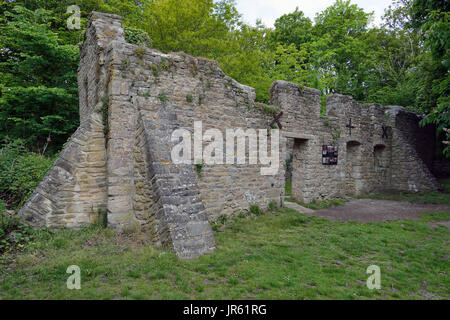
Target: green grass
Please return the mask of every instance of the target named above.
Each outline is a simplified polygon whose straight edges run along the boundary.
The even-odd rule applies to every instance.
[[[403,192],[397,193],[385,193],[366,195],[359,196],[356,198],[365,199],[363,198],[369,199],[386,200],[403,201],[407,201],[412,203],[427,204],[450,204],[450,195],[445,193],[437,192],[419,192],[415,193]]]
[[[292,181],[290,180],[286,180],[285,187],[285,195],[289,197],[292,195]]]
[[[363,199],[364,198],[369,199],[388,200],[403,201],[407,201],[412,203],[429,204],[450,204],[450,179],[444,179],[439,181],[441,185],[443,192],[435,191],[437,192],[400,192],[382,193],[358,196],[357,198]]]
[[[445,211],[443,212],[424,212],[421,214],[421,218],[425,221],[429,222],[442,221],[450,221],[450,211]]]
[[[450,231],[445,227],[432,228],[426,221],[430,219],[430,213],[421,221],[402,221],[378,223],[334,222],[304,215],[289,209],[280,209],[274,213],[259,216],[251,215],[240,215],[227,222],[222,232],[215,232],[217,250],[213,253],[192,261],[179,261],[173,253],[151,248],[143,234],[116,235],[111,230],[92,227],[81,230],[63,230],[52,233],[47,231],[39,232],[33,243],[14,256],[3,256],[0,268],[0,298],[5,299],[247,299],[386,299],[449,298],[449,249]],[[71,265],[80,265],[82,275],[81,290],[68,290],[66,268]],[[367,267],[374,264],[381,268],[381,290],[370,290],[366,287]],[[437,219],[436,214],[431,214],[433,220]],[[448,212],[443,218],[448,218]]]

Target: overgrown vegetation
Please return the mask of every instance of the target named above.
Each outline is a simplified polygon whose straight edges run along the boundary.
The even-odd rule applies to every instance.
[[[142,60],[144,56],[146,51],[145,47],[141,47],[137,49],[134,52],[137,57]]]
[[[15,217],[8,213],[6,209],[6,205],[0,198],[0,256],[7,253],[12,251],[19,250],[31,241],[32,238],[33,230],[22,222],[18,217]]]
[[[263,213],[263,212],[259,206],[255,204],[253,205],[251,205],[249,209],[249,212],[254,215],[262,215]]]
[[[161,101],[164,106],[169,100],[165,93],[160,93],[162,94],[159,94],[157,98]]]
[[[255,107],[260,109],[266,113],[266,114],[271,115],[273,116],[278,114],[280,111],[280,107],[263,103],[255,103]]]
[[[124,29],[125,39],[127,42],[141,46],[150,47],[151,47],[152,43],[150,38],[148,34],[144,31],[140,29],[125,27]]]
[[[446,226],[431,227],[426,220],[370,223],[356,223],[333,222],[313,217],[309,217],[289,209],[281,209],[272,213],[259,216],[242,214],[232,219],[223,219],[224,225],[215,235],[217,250],[213,253],[191,261],[181,261],[173,253],[151,247],[147,238],[140,234],[117,235],[110,230],[91,226],[79,230],[37,231],[32,241],[16,253],[13,261],[8,253],[3,255],[0,276],[0,299],[400,299],[448,299],[449,276],[448,244],[450,232]],[[374,264],[381,268],[381,290],[369,290],[366,285],[366,268]],[[78,265],[81,269],[81,290],[67,290],[66,285],[67,277],[66,268],[71,265]]]
[[[277,19],[272,29],[259,22],[253,27],[244,23],[233,0],[169,0],[153,1],[75,0],[70,3],[81,7],[81,30],[67,30],[67,5],[64,1],[16,0],[4,2],[0,7],[1,47],[9,50],[2,50],[0,86],[2,94],[0,101],[0,137],[25,138],[28,149],[39,150],[51,136],[50,150],[56,152],[78,125],[76,75],[78,64],[78,44],[82,41],[88,15],[92,10],[118,14],[124,16],[125,36],[127,41],[167,52],[184,52],[188,55],[200,56],[218,61],[225,73],[242,83],[255,88],[257,101],[269,103],[269,87],[274,80],[280,79],[319,89],[321,93],[321,111],[324,115],[326,96],[332,93],[351,95],[360,102],[373,102],[388,105],[402,105],[417,113],[428,115],[423,122],[437,124],[441,142],[449,140],[450,117],[448,96],[449,88],[449,1],[395,0],[387,10],[380,27],[369,26],[373,16],[349,1],[337,0],[313,19],[306,17],[300,8]],[[199,68],[191,58],[190,70],[195,76]],[[450,152],[449,146],[441,143],[439,153]],[[156,83],[158,71],[156,66],[154,72]],[[22,4],[25,8],[14,7]]]
[[[202,176],[203,164],[203,162],[201,161],[196,163],[195,162],[194,167],[196,172],[198,176]]]
[[[290,180],[286,180],[285,189],[285,194],[287,197],[291,197],[292,193],[292,180],[288,179]]]
[[[4,145],[0,150],[0,199],[2,199],[12,208],[19,208],[29,197],[38,185],[52,165],[56,157],[49,158],[35,153],[27,151],[24,140],[6,141]]]
[[[52,19],[52,13],[41,9],[33,11],[18,7],[10,12],[3,12],[0,19],[0,141],[8,137],[12,139],[22,139],[27,149],[41,153],[44,148],[51,154],[57,152],[79,125],[78,105],[77,70],[79,59],[79,50],[77,46],[61,44],[57,33],[51,30],[50,23]]]

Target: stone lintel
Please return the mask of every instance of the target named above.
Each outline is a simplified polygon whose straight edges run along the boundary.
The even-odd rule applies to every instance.
[[[314,135],[298,133],[296,132],[285,132],[281,131],[282,135],[287,138],[292,138],[306,140],[310,140],[314,139],[315,136]]]

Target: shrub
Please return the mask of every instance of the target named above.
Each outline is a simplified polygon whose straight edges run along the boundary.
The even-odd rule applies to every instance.
[[[125,38],[128,43],[130,43],[135,44],[140,46],[144,46],[151,47],[151,43],[152,43],[150,36],[144,30],[126,27],[124,28]]]
[[[142,60],[144,56],[146,51],[145,47],[141,47],[137,49],[134,52],[137,57]]]
[[[272,211],[277,211],[279,207],[278,203],[277,202],[272,200],[272,202],[271,200],[268,206],[268,210],[274,212]]]
[[[164,104],[168,102],[169,100],[166,95],[167,94],[163,93],[158,95],[158,99]]]
[[[6,204],[0,199],[0,254],[10,251],[17,247],[21,247],[32,239],[32,229],[21,222],[20,218],[9,215],[6,210]]]
[[[261,215],[263,213],[259,206],[257,205],[251,205],[249,210],[250,212],[251,213],[255,215]]]
[[[54,162],[54,158],[49,158],[27,151],[22,140],[16,140],[7,142],[0,151],[0,197],[13,207],[16,208],[23,204],[27,200],[43,178]]]
[[[203,162],[198,162],[200,163],[196,163],[195,166],[195,170],[199,176],[201,176],[203,168]]]

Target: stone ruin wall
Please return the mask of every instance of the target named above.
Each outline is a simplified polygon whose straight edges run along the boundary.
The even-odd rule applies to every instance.
[[[431,190],[437,188],[437,183],[423,160],[423,135],[412,132],[406,124],[418,120],[403,110],[375,105],[360,105],[349,96],[333,95],[327,98],[327,116],[320,116],[320,91],[277,80],[271,87],[271,103],[283,111],[281,137],[280,168],[276,176],[261,176],[260,165],[204,165],[199,175],[193,165],[174,165],[171,161],[171,133],[178,128],[193,130],[194,121],[203,121],[203,129],[216,128],[224,134],[226,129],[243,128],[261,129],[268,128],[273,117],[255,106],[255,89],[240,84],[223,73],[216,62],[183,54],[168,54],[126,43],[120,17],[108,14],[92,13],[82,49],[78,76],[81,124],[30,200],[19,213],[35,226],[61,227],[79,227],[84,224],[95,222],[98,210],[107,212],[109,226],[117,230],[139,228],[150,234],[155,243],[171,247],[181,258],[191,258],[214,250],[214,240],[209,222],[257,204],[264,208],[272,201],[282,204],[284,198],[286,143],[288,137],[293,149],[293,197],[306,202],[316,199],[335,198],[387,189],[408,190]],[[339,163],[335,166],[322,165],[322,144],[339,145]],[[381,139],[382,125],[392,125],[392,133],[388,139]],[[355,127],[350,137],[346,126],[350,117]]]
[[[333,94],[327,97],[325,117],[320,115],[320,91],[283,81],[276,81],[271,87],[272,103],[279,105],[284,113],[283,120],[283,134],[289,138],[293,152],[292,192],[294,198],[304,202],[309,202],[316,199],[324,199],[395,190],[402,191],[415,191],[436,190],[438,185],[427,164],[430,159],[430,150],[434,150],[434,128],[419,128],[419,118],[401,107],[387,107],[374,104],[360,104],[348,96]],[[322,165],[321,145],[339,146],[338,164],[330,166]],[[383,126],[391,127],[387,138],[383,136]],[[346,127],[352,118],[352,132]]]
[[[117,230],[139,228],[149,233],[156,244],[172,247],[181,258],[190,258],[214,250],[214,241],[209,223],[221,215],[248,209],[253,203],[265,208],[272,200],[280,204],[284,198],[284,168],[281,167],[277,176],[261,176],[259,165],[243,165],[203,166],[201,174],[197,174],[192,165],[175,165],[171,163],[171,133],[178,128],[193,129],[193,121],[203,121],[203,129],[216,128],[223,132],[229,128],[267,129],[272,116],[254,107],[255,89],[240,84],[223,73],[216,62],[183,54],[166,54],[124,42],[120,16],[93,13],[89,22],[82,50],[78,77],[79,87],[81,125],[30,200],[19,213],[35,226],[60,227],[77,227],[97,221],[98,211],[106,210],[110,227]]]

